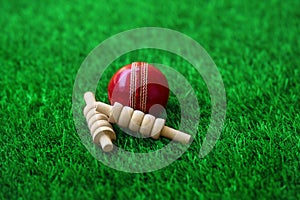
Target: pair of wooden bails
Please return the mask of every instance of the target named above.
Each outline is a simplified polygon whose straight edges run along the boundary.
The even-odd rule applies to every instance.
[[[111,106],[102,102],[96,102],[94,94],[91,92],[87,92],[84,96],[85,101],[87,105],[84,110],[84,114],[86,117],[92,135],[95,143],[100,143],[104,151],[108,150],[112,150],[113,146],[111,140],[115,139],[115,135],[110,123],[115,123],[119,126],[130,130],[137,133],[138,132],[145,137],[151,137],[157,139],[161,136],[177,141],[181,143],[186,144],[190,142],[191,136],[187,134],[169,127],[165,125],[165,120],[160,118],[156,118],[152,115],[146,114],[142,112],[116,102],[113,106]],[[98,117],[90,118],[91,115],[99,116]],[[103,122],[94,122],[98,120]],[[100,136],[94,139],[96,135]],[[104,139],[100,139],[105,136],[105,141]],[[106,116],[105,120],[102,119]],[[111,139],[109,143],[108,139]]]

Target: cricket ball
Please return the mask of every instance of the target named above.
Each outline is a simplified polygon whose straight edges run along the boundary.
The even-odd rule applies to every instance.
[[[111,79],[108,85],[108,96],[109,100],[112,105],[116,102],[118,102],[122,104],[147,113],[155,107],[162,108],[166,106],[169,96],[169,90],[168,83],[166,78],[160,70],[153,66],[145,62],[134,62],[123,67],[116,72]],[[156,113],[159,111],[156,109],[150,113]]]

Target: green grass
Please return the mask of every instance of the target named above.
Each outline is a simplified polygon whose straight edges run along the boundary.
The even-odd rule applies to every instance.
[[[149,1],[145,3],[138,1],[121,2],[85,1],[60,2],[50,1],[13,1],[0,1],[0,67],[1,71],[0,88],[0,112],[1,116],[0,127],[1,152],[0,161],[0,199],[101,199],[105,198],[114,199],[249,199],[300,199],[300,118],[299,114],[300,48],[299,30],[300,22],[299,1],[231,1],[204,1],[200,3],[189,2],[183,3]],[[143,50],[125,55],[116,60],[97,89],[97,98],[106,101],[105,87],[114,70],[132,61],[143,59],[148,62],[156,62],[172,66],[186,76],[197,93],[201,114],[198,134],[191,146],[178,160],[165,168],[151,173],[132,174],[114,170],[104,165],[93,157],[82,143],[75,129],[72,112],[72,93],[77,71],[84,59],[92,49],[105,39],[119,32],[134,28],[152,26],[171,28],[188,35],[200,43],[214,60],[223,78],[227,96],[227,112],[225,124],[221,137],[211,153],[203,159],[198,158],[199,148],[204,138],[210,119],[210,101],[208,92],[203,81],[198,79],[194,72],[186,70],[189,64],[176,56],[151,50]],[[116,145],[134,152],[146,152],[158,149],[167,144],[168,140],[141,140],[119,133]],[[178,126],[178,102],[172,95],[167,107],[169,126]]]

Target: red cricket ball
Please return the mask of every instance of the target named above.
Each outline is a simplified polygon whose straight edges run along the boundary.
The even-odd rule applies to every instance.
[[[168,83],[166,78],[160,70],[149,64],[145,62],[134,62],[123,67],[114,74],[110,81],[108,85],[108,97],[111,104],[118,102],[122,104],[144,112],[148,112],[153,109],[152,105],[159,104],[161,108],[161,106],[165,107],[167,103],[169,96],[169,90]]]

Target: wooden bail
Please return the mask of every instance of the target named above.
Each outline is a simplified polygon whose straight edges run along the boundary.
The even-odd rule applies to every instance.
[[[83,112],[85,117],[93,139],[94,144],[100,144],[103,151],[107,152],[112,151],[113,147],[112,139],[113,140],[117,139],[114,131],[111,125],[108,121],[108,119],[107,115],[100,113],[96,110],[96,102],[94,94],[91,92],[86,92],[84,95],[84,99],[86,103],[86,107],[85,107]]]
[[[138,110],[134,110],[128,106],[124,106],[117,102],[112,106],[106,104],[101,102],[96,102],[96,110],[100,112],[106,112],[105,114],[109,117],[108,122],[114,123],[118,124],[120,127],[127,128],[132,131],[141,133],[144,137],[151,137],[157,140],[161,136],[165,137],[184,144],[188,144],[191,140],[191,136],[187,134],[169,127],[165,126],[165,120],[160,118],[156,118],[150,114],[146,114]]]

